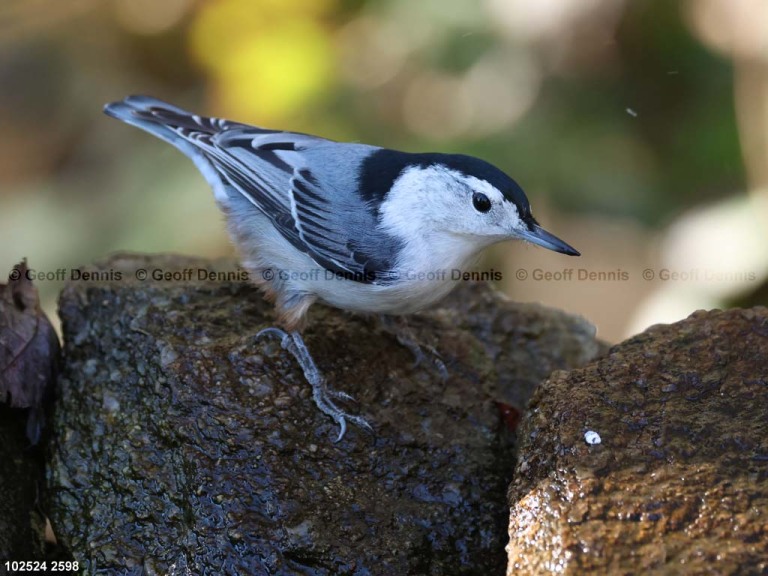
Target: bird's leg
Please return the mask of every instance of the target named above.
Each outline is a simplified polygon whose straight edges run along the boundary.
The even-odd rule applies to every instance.
[[[436,370],[440,377],[445,381],[448,377],[448,371],[440,355],[433,346],[426,344],[420,344],[413,332],[404,321],[385,315],[379,315],[381,324],[385,331],[395,336],[399,343],[411,351],[415,359],[414,367],[418,366],[426,361]],[[426,348],[427,353],[423,352]]]
[[[301,335],[297,331],[286,332],[275,327],[271,327],[260,331],[256,336],[257,339],[266,335],[280,338],[282,347],[293,355],[303,370],[306,379],[313,388],[313,398],[318,408],[324,413],[332,417],[340,425],[340,433],[335,442],[340,441],[345,434],[347,420],[365,429],[372,431],[370,424],[360,416],[351,415],[338,408],[331,398],[346,400],[354,400],[349,394],[336,391],[328,387],[324,378],[316,366]]]

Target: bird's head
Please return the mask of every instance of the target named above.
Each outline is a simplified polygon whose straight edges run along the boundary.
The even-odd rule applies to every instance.
[[[481,248],[504,240],[515,239],[523,240],[563,254],[577,256],[579,252],[541,227],[532,215],[529,201],[522,189],[515,181],[490,163],[470,156],[441,154],[411,154],[395,180],[383,206],[385,218],[394,224],[393,229],[410,226],[413,233],[420,231],[437,236],[444,235],[459,237]]]

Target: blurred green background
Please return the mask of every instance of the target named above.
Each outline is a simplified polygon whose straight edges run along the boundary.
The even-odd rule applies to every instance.
[[[768,4],[763,0],[632,0],[214,0],[3,0],[0,12],[0,269],[8,270],[24,256],[32,269],[44,272],[80,266],[119,250],[220,256],[233,253],[209,189],[190,161],[166,144],[101,114],[103,104],[131,93],[151,94],[197,112],[261,125],[410,150],[460,152],[480,156],[498,165],[522,184],[542,225],[582,251],[579,260],[509,242],[493,249],[482,266],[504,271],[501,287],[519,301],[538,301],[584,315],[598,326],[600,336],[614,342],[653,323],[680,319],[696,309],[759,301],[768,268]],[[38,281],[45,310],[53,316],[60,280]]]

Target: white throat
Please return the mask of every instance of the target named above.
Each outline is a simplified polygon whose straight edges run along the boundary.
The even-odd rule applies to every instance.
[[[465,269],[475,261],[481,250],[498,240],[454,233],[440,229],[434,215],[446,209],[444,199],[446,189],[464,186],[452,170],[438,165],[425,168],[413,167],[406,170],[395,182],[380,210],[382,227],[390,234],[402,241],[404,246],[396,266],[402,271],[425,271]],[[458,198],[465,190],[456,190],[455,194]]]

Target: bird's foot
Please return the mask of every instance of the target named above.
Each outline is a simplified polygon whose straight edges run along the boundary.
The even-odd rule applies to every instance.
[[[380,315],[381,324],[385,331],[393,335],[398,341],[402,345],[408,349],[414,356],[414,368],[426,363],[439,375],[442,380],[447,380],[449,375],[448,371],[442,358],[438,351],[431,345],[420,343],[413,332],[403,320],[390,316]]]
[[[334,442],[338,442],[345,436],[348,421],[372,432],[373,430],[369,423],[362,417],[346,413],[337,406],[332,399],[354,401],[353,397],[346,393],[334,390],[328,387],[324,378],[316,366],[299,332],[286,332],[275,327],[271,327],[260,331],[256,336],[257,340],[263,336],[274,336],[280,339],[282,348],[286,350],[293,355],[303,370],[306,379],[313,388],[313,398],[318,408],[336,421],[340,428],[339,436]]]

